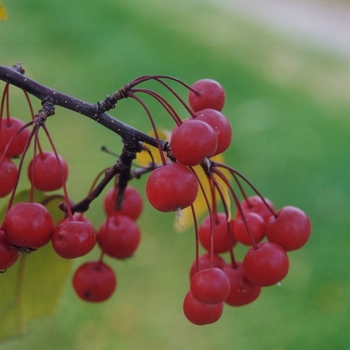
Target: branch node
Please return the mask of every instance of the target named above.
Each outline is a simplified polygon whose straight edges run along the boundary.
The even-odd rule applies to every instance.
[[[130,89],[129,84],[126,84],[125,86],[115,92],[111,95],[107,95],[105,99],[106,100],[100,101],[102,102],[97,102],[97,106],[98,110],[99,113],[103,113],[110,110],[115,108],[118,101],[124,98],[128,98],[128,90]]]
[[[107,96],[104,101],[98,102],[97,101],[97,105],[98,111],[99,113],[103,113],[110,110],[110,109],[114,109],[118,100],[117,95],[116,97],[115,93],[111,95],[107,95]]]
[[[13,69],[19,73],[24,75],[25,74],[25,70],[22,66],[21,62],[18,62],[12,66],[12,70]]]
[[[40,109],[35,117],[34,121],[34,125],[38,125],[40,126],[45,122],[48,117],[54,115],[55,113],[55,109],[53,101],[49,98],[46,98],[46,99],[42,101],[42,109]]]

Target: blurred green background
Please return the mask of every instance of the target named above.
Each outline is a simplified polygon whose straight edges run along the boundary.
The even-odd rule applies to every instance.
[[[216,324],[200,327],[190,324],[182,314],[182,300],[189,287],[188,270],[194,258],[194,237],[191,229],[179,234],[173,230],[174,215],[158,213],[147,205],[139,222],[143,234],[142,243],[135,257],[127,261],[117,262],[106,259],[116,270],[119,282],[118,289],[112,299],[102,304],[92,305],[80,301],[75,295],[68,280],[55,315],[36,319],[30,326],[25,335],[0,344],[2,350],[29,349],[225,349],[350,349],[350,301],[349,245],[350,209],[349,161],[350,111],[349,97],[350,65],[348,58],[336,56],[325,50],[284,38],[278,31],[274,32],[255,22],[204,1],[92,1],[88,0],[2,1],[8,12],[8,20],[0,23],[0,64],[10,66],[20,60],[29,77],[53,88],[93,103],[98,101],[140,75],[162,74],[173,75],[191,84],[201,78],[214,78],[223,85],[227,94],[227,101],[223,112],[231,121],[234,133],[233,143],[226,155],[226,162],[246,175],[264,195],[272,200],[277,208],[286,205],[298,206],[309,214],[313,224],[313,234],[308,244],[302,250],[290,253],[290,272],[280,286],[265,288],[256,303],[240,308],[225,308],[223,316]],[[57,107],[55,117],[50,118],[48,126],[59,152],[65,157],[70,165],[68,188],[73,201],[85,197],[96,174],[115,160],[99,150],[103,144],[118,153],[122,145],[118,137],[89,120]],[[110,114],[146,132],[150,129],[145,113],[133,100],[123,100]],[[28,109],[20,92],[12,89],[11,97],[13,112],[29,119]],[[101,201],[97,199],[88,214],[97,227],[104,218]],[[151,100],[150,105],[159,126],[171,128],[171,122]],[[132,184],[143,191],[145,178]],[[77,261],[76,265],[99,254],[96,249],[88,258]],[[187,91],[178,88],[183,97]],[[35,101],[35,110],[41,105]]]

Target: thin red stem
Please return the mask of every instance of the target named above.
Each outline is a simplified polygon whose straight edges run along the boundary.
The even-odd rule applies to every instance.
[[[196,177],[197,181],[199,185],[205,201],[207,206],[210,219],[210,250],[209,255],[210,253],[211,267],[215,266],[214,265],[214,217],[211,206],[210,205],[209,200],[206,193],[205,192],[203,185],[194,169],[191,166],[190,168]]]
[[[63,186],[64,197],[65,199],[68,217],[71,220],[73,220],[73,216],[69,199],[66,183],[61,163],[55,146],[48,130],[45,124],[43,122],[42,126],[45,132],[51,146],[54,153],[59,166],[60,174]]]
[[[166,161],[165,158],[161,144],[158,132],[153,118],[149,110],[142,100],[137,97],[136,95],[131,92],[129,92],[128,95],[133,98],[138,102],[139,102],[146,112],[148,116],[151,123],[152,128],[154,133],[157,144],[157,145],[161,159],[163,165],[166,165]]]
[[[227,221],[227,228],[230,242],[232,247],[229,251],[231,262],[231,264],[233,268],[237,268],[237,264],[233,253],[234,239],[232,229],[230,221]],[[219,194],[223,205],[224,206],[224,210],[227,218],[231,217],[230,216],[229,208],[228,208],[223,194],[219,184],[218,183],[216,179],[212,176],[210,178],[212,182]]]
[[[30,134],[30,135],[26,143],[23,153],[22,153],[18,167],[18,174],[15,185],[12,191],[8,205],[7,209],[8,211],[11,207],[13,203],[15,195],[18,185],[24,161],[25,156],[28,150],[32,139],[36,131],[36,127],[34,127]],[[2,158],[1,161],[2,163]]]
[[[171,105],[159,94],[151,90],[138,88],[139,89],[132,89],[132,91],[133,93],[138,92],[142,92],[148,94],[157,100],[168,113],[172,118],[177,125],[181,125],[182,124],[182,120],[181,119],[177,114]]]
[[[6,146],[0,159],[0,168],[6,155],[8,149],[14,140],[17,135],[23,130],[33,124],[33,122],[31,121],[24,125],[18,130],[17,131],[11,138]]]
[[[196,265],[196,272],[200,271],[199,270],[199,241],[198,224],[196,215],[193,204],[192,206],[191,204],[191,210],[194,224],[195,232],[195,247]]]
[[[34,138],[33,157],[32,175],[32,179],[30,189],[30,197],[29,201],[31,204],[34,200],[34,190],[35,174],[36,166],[37,144],[39,128],[39,126],[38,126],[34,128]]]
[[[216,174],[223,180],[225,184],[228,188],[235,202],[236,207],[239,211],[243,221],[246,228],[254,249],[258,249],[258,247],[252,235],[248,224],[247,223],[246,218],[239,201],[237,196],[232,187],[230,183],[226,177],[220,170],[213,168],[212,167],[212,172]]]
[[[213,161],[212,164],[213,167],[217,167],[218,168],[220,167],[225,169],[229,171],[234,178],[234,174],[238,175],[241,178],[247,183],[260,198],[263,202],[264,204],[275,218],[277,218],[278,217],[276,212],[275,212],[256,188],[245,176],[236,170],[222,163],[216,162]]]

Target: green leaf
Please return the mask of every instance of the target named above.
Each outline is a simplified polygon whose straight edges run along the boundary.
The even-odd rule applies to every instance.
[[[22,253],[17,263],[0,276],[0,314],[2,318],[0,330],[0,340],[23,333],[27,328],[31,320],[39,316],[48,315],[54,312],[58,301],[61,296],[72,266],[72,260],[61,259],[54,251],[50,243],[47,245],[29,254]],[[58,208],[58,204],[63,200],[59,198],[55,198],[48,202],[46,206],[56,222],[63,217],[63,213]],[[28,201],[29,197],[29,191],[25,190],[18,193],[15,198],[14,203],[22,201]],[[35,200],[41,202],[50,198],[41,192],[35,192]],[[7,209],[7,205],[0,210],[0,217],[2,221]]]
[[[50,243],[48,245],[30,254],[22,253],[17,263],[0,276],[1,285],[0,294],[0,312],[2,319],[0,330],[0,340],[23,333],[27,327],[29,322],[36,317],[53,313],[61,295],[71,269],[72,261],[70,260],[61,259],[53,250]]]

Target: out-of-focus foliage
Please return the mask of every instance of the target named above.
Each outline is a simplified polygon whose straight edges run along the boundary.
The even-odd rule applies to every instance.
[[[72,261],[60,259],[49,244],[43,248],[30,254],[23,253],[15,265],[0,276],[1,280],[0,297],[0,313],[2,316],[2,326],[0,329],[0,340],[6,339],[10,337],[21,335],[28,329],[28,323],[38,316],[49,315],[53,313],[62,294],[66,282],[72,267]],[[62,212],[58,209],[58,205],[61,200],[53,199],[47,206],[56,223],[62,216]],[[14,203],[21,202],[29,201],[29,191],[20,191],[14,199]],[[37,202],[43,202],[47,197],[42,193],[36,192],[34,197]],[[7,204],[1,210],[1,221],[7,208]]]
[[[7,12],[5,8],[1,2],[0,3],[0,21],[5,21],[7,18]]]

